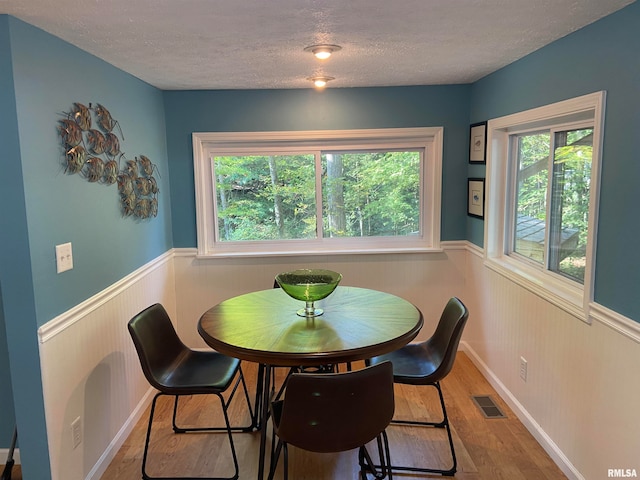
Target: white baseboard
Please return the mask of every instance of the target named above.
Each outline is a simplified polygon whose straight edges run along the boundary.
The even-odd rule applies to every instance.
[[[546,433],[524,407],[506,387],[477,354],[466,342],[460,341],[460,350],[466,353],[482,374],[496,391],[501,398],[505,401],[518,418],[568,478],[570,480],[586,480],[564,454],[558,446]]]
[[[99,459],[87,475],[85,480],[100,480],[101,478],[121,447],[132,432],[135,426],[145,412],[156,392],[151,386],[147,392],[133,411]]]

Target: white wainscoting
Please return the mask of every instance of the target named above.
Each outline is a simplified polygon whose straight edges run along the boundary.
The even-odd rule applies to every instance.
[[[275,275],[281,272],[299,268],[325,268],[340,272],[343,276],[342,285],[363,287],[385,291],[399,296],[415,304],[424,313],[425,325],[418,339],[425,338],[431,334],[448,299],[454,295],[464,297],[465,289],[466,242],[443,242],[444,251],[436,253],[406,253],[343,255],[332,255],[248,258],[196,259],[196,249],[182,249],[177,251],[175,260],[177,309],[180,326],[179,333],[186,343],[193,347],[202,347],[206,346],[197,332],[197,321],[208,308],[228,298],[253,291],[272,288]]]
[[[154,303],[162,303],[171,316],[175,318],[175,281],[172,252],[168,252],[105,290],[39,328],[41,369],[52,476],[52,480],[98,480],[144,410],[149,400],[150,388],[142,373],[138,359],[127,329],[128,320],[141,310]],[[81,417],[82,443],[73,449],[71,424],[77,417]]]
[[[584,480],[607,478],[609,469],[640,469],[640,410],[637,405],[640,394],[640,349],[632,328],[621,329],[613,326],[636,323],[595,305],[597,312],[591,325],[584,323],[531,292],[517,285],[484,266],[482,252],[475,248],[469,248],[466,296],[470,313],[463,344],[473,361],[569,478]],[[528,373],[526,382],[519,377],[520,356],[528,361]]]
[[[126,322],[136,313],[154,302],[162,302],[176,322],[179,335],[192,348],[207,347],[197,333],[197,320],[207,308],[227,298],[254,290],[271,288],[276,273],[296,268],[322,267],[342,272],[343,284],[379,289],[398,295],[416,304],[425,314],[425,326],[417,340],[429,337],[448,298],[459,295],[471,312],[462,345],[474,362],[570,479],[583,480],[606,478],[608,469],[640,469],[640,410],[636,405],[640,394],[640,348],[634,322],[595,304],[594,322],[589,326],[484,266],[482,250],[466,242],[443,242],[443,253],[294,257],[198,260],[195,249],[178,249],[167,253],[99,294],[43,326],[39,331],[45,405],[53,480],[98,480],[148,403],[151,391],[141,372],[135,351],[126,329]],[[83,419],[83,443],[73,450],[70,423],[79,416]],[[528,360],[528,377],[525,383],[518,377],[520,355]]]

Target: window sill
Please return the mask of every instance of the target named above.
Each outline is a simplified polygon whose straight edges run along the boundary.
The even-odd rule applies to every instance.
[[[415,247],[397,247],[393,248],[371,248],[349,249],[319,249],[297,250],[284,251],[272,250],[255,250],[249,251],[227,250],[222,250],[214,252],[202,253],[196,253],[196,259],[203,259],[234,258],[271,257],[321,256],[340,255],[369,255],[392,254],[423,253],[443,253],[443,248]]]
[[[584,307],[584,294],[583,289],[574,286],[554,276],[512,261],[506,257],[485,259],[485,265],[490,269],[501,275],[549,302],[585,323],[590,324],[591,320]]]

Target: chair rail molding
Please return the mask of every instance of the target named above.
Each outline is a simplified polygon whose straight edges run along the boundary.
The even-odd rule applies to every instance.
[[[49,321],[38,328],[38,334],[39,342],[42,344],[94,311],[98,309],[155,270],[172,261],[174,253],[172,249],[149,262],[107,288]]]
[[[175,289],[174,252],[169,250],[103,290],[38,328],[38,335],[44,404],[52,480],[75,478],[98,480],[130,433],[149,402],[151,389],[142,374],[133,344],[126,331],[126,322],[136,313],[152,303],[163,303],[174,315],[175,311]],[[80,444],[74,446],[72,436],[67,434],[71,420],[81,418],[84,437]]]
[[[590,305],[590,314],[591,318],[611,328],[617,332],[634,341],[640,344],[640,323],[624,316],[593,301]]]

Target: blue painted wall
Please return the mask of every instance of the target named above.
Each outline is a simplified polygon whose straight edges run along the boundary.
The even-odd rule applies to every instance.
[[[65,42],[15,19],[12,31],[13,65],[29,234],[29,246],[31,255],[39,326],[120,279],[136,268],[167,251],[172,245],[169,209],[169,189],[162,92]],[[159,216],[151,221],[139,221],[121,216],[116,185],[91,184],[77,175],[64,174],[63,151],[56,126],[62,112],[69,111],[74,102],[101,104],[107,107],[122,129],[121,149],[130,160],[143,153],[159,166],[160,197]],[[61,274],[56,274],[54,245],[69,241],[73,242],[74,270]]]
[[[635,3],[530,55],[486,77],[472,86],[471,121],[475,122],[506,115],[601,90],[607,91],[602,167],[602,178],[598,232],[595,289],[595,301],[640,323],[640,303],[637,298],[640,287],[640,257],[637,253],[636,244],[640,235],[637,198],[640,181],[640,150],[638,140],[640,126],[640,3]],[[468,239],[482,246],[482,230],[473,225]]]
[[[0,284],[0,414],[3,418],[0,422],[0,444],[4,449],[9,447],[12,436],[12,428],[15,423],[15,419],[13,397],[13,390],[11,384],[11,377],[9,369],[9,358],[5,324],[4,317],[4,309],[2,299],[2,290]],[[6,459],[0,457],[0,463],[3,463]]]
[[[50,476],[39,364],[37,328],[172,248],[169,185],[162,92],[67,43],[13,17],[0,16],[0,113],[0,142],[3,146],[0,203],[2,214],[0,259],[2,263],[0,282],[14,402],[19,431],[22,463],[26,478],[45,479]],[[64,154],[57,128],[58,121],[74,102],[104,104],[119,122],[124,134],[120,148],[130,159],[143,153],[158,165],[160,194],[158,217],[150,221],[139,221],[121,216],[116,185],[90,184],[78,175],[64,174]],[[55,273],[55,244],[73,243],[74,269],[60,274]],[[10,444],[5,434],[13,422],[9,413],[0,417],[0,447]]]
[[[2,326],[5,341],[0,343],[0,368],[3,372],[0,393],[3,409],[0,414],[0,446],[6,448],[10,445],[11,433],[15,422],[14,403],[18,406],[16,414],[32,424],[28,427],[31,437],[22,441],[21,446],[31,450],[43,459],[46,469],[36,472],[43,474],[40,478],[47,478],[48,468],[48,454],[40,375],[32,281],[28,244],[28,237],[18,131],[16,121],[16,108],[8,16],[0,16],[0,145],[4,146],[0,157],[0,255],[0,290],[2,313]],[[17,374],[7,366],[11,365],[20,365],[25,374]]]
[[[173,230],[175,247],[196,247],[196,234],[192,145],[191,132],[210,132],[351,129],[444,126],[443,191],[442,240],[460,240],[465,238],[466,201],[465,197],[468,135],[468,111],[470,87],[466,85],[452,86],[433,86],[378,88],[330,89],[320,92],[311,89],[291,90],[234,91],[164,91],[167,122],[167,142],[170,161]]]
[[[9,222],[5,220],[8,196],[6,193],[8,176],[3,174],[0,178],[0,418],[0,447],[7,448],[10,442],[11,428],[15,420],[14,415],[13,397],[9,367],[9,358],[6,334],[2,288],[3,273],[8,269],[6,247],[9,243],[8,233],[10,233]],[[0,144],[8,147],[7,154],[0,156],[0,171],[10,167],[11,160],[17,161],[17,133],[14,128],[15,108],[12,94],[13,90],[12,73],[7,22],[9,17],[0,16]],[[14,167],[11,171],[15,174],[18,169]]]

